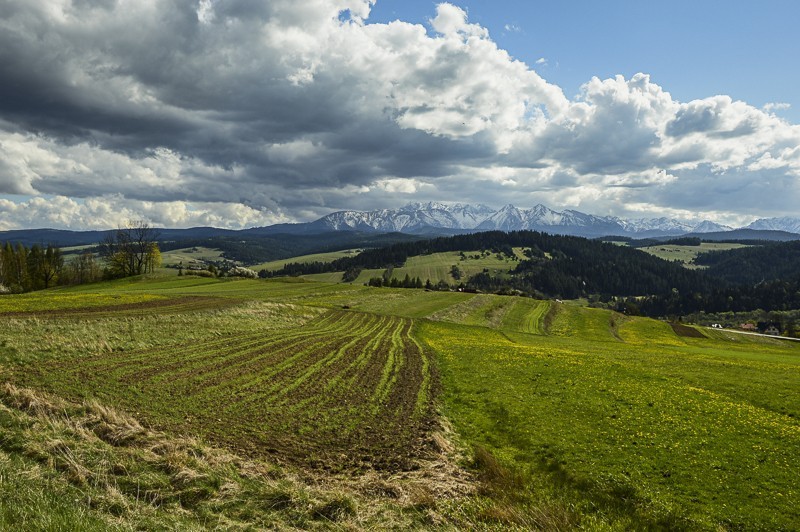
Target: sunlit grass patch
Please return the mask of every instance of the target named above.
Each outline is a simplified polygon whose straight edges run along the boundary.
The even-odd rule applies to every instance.
[[[798,397],[793,391],[800,379],[800,355],[784,346],[782,364],[777,352],[745,355],[725,352],[725,344],[696,338],[696,345],[686,345],[663,323],[640,319],[621,320],[616,341],[585,342],[577,328],[575,337],[535,337],[523,344],[514,344],[502,335],[485,330],[443,323],[426,323],[421,333],[427,344],[441,356],[446,410],[462,437],[489,450],[502,466],[518,472],[524,479],[523,501],[554,499],[577,509],[583,520],[596,511],[605,516],[602,521],[627,527],[654,526],[705,529],[718,527],[761,528],[787,528],[799,518],[797,507],[787,501],[798,494],[793,472],[800,467],[800,426],[797,421]],[[586,324],[591,337],[608,324],[610,312],[591,314],[574,313]]]
[[[586,341],[620,341],[617,329],[621,316],[603,309],[589,308],[570,304],[554,302],[550,305],[549,314],[546,318],[546,329],[549,334],[561,337],[570,337]]]
[[[501,327],[504,330],[533,334],[545,334],[545,317],[550,309],[551,302],[526,298],[514,298],[513,306],[510,310],[504,317]]]
[[[0,296],[0,314],[19,313],[31,313],[35,312],[79,309],[83,308],[102,307],[142,303],[161,299],[165,296],[153,294],[99,293],[72,293],[60,291],[40,291],[22,294]]]

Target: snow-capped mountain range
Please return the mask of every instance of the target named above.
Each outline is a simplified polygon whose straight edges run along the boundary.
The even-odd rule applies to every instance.
[[[729,231],[731,227],[708,221],[693,223],[667,218],[624,219],[610,216],[596,216],[573,210],[555,211],[541,204],[529,209],[518,208],[512,205],[507,205],[498,210],[482,205],[472,205],[457,203],[428,202],[424,203],[412,203],[398,209],[387,209],[372,211],[342,211],[333,213],[309,224],[314,230],[331,231],[348,231],[426,233],[442,231],[456,232],[498,230],[535,230],[553,233],[592,237],[608,235],[616,235],[642,237],[679,235],[689,233],[703,233]],[[783,219],[759,220],[750,226],[761,222],[772,225],[768,227],[752,227],[774,230],[784,226],[794,227],[794,232],[800,233],[800,219]]]
[[[777,218],[760,219],[753,222],[746,227],[750,229],[763,230],[774,230],[800,234],[800,217],[783,217]]]

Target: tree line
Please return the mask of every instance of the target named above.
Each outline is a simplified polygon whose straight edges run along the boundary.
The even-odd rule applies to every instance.
[[[56,284],[61,278],[64,265],[64,260],[60,249],[51,245],[44,247],[36,245],[29,248],[21,244],[12,245],[10,242],[6,242],[0,251],[0,291],[7,292],[22,292],[47,288]]]
[[[160,252],[155,239],[157,234],[146,222],[133,222],[108,235],[104,241],[96,248],[102,260],[97,260],[93,249],[87,248],[70,261],[65,261],[65,255],[59,247],[51,244],[26,246],[21,243],[6,242],[0,246],[0,293],[18,293],[44,289],[59,285],[83,284],[105,279],[118,278],[152,272],[161,264]]]

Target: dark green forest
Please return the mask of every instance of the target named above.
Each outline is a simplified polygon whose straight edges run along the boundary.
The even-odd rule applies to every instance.
[[[401,267],[410,256],[466,250],[488,250],[494,253],[512,254],[513,247],[523,247],[529,259],[521,261],[508,277],[481,273],[460,282],[461,289],[569,299],[588,297],[613,305],[626,312],[656,316],[678,316],[700,311],[711,312],[739,312],[760,309],[769,311],[800,309],[800,242],[770,243],[749,248],[701,254],[695,262],[708,267],[704,270],[690,270],[677,263],[666,261],[632,248],[579,237],[552,235],[531,231],[506,232],[494,231],[411,242],[405,242],[366,251],[356,256],[338,259],[328,263],[293,263],[276,272],[262,272],[262,276],[293,276],[305,274]]]

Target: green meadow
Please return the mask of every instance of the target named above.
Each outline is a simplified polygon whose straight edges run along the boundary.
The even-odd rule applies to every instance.
[[[692,263],[699,254],[714,251],[722,251],[741,248],[749,246],[743,244],[729,243],[703,242],[698,246],[686,246],[680,245],[662,244],[640,248],[643,251],[660,258],[670,261],[677,261],[682,263],[688,267],[698,267]]]
[[[312,254],[299,256],[281,260],[272,261],[250,266],[254,270],[258,271],[263,269],[269,271],[276,271],[281,269],[288,263],[306,263],[321,262],[326,263],[340,258],[354,256],[361,251],[357,249]]]
[[[152,276],[0,297],[0,529],[318,529],[793,530],[800,521],[800,394],[800,345],[761,337],[730,337],[563,302],[493,295],[382,288],[307,280],[247,280]],[[507,262],[492,256],[458,262],[457,254],[407,266],[415,272],[449,271],[450,266],[491,268]]]
[[[407,274],[411,279],[419,278],[424,282],[428,280],[435,284],[442,280],[448,284],[459,284],[452,274],[452,266],[457,266],[461,273],[461,280],[465,281],[470,277],[484,271],[501,276],[517,266],[517,261],[525,258],[521,249],[514,249],[514,257],[487,252],[475,251],[455,252],[435,253],[410,257],[402,267],[393,268],[390,276],[402,281]],[[266,263],[252,267],[257,270],[263,268],[272,271],[282,268],[284,264],[294,262],[329,262],[338,258],[351,256],[357,249],[339,252],[325,253],[302,256]],[[329,283],[341,282],[343,272],[328,273],[305,275],[305,279]],[[364,269],[352,284],[364,284],[374,277],[382,277],[387,271],[383,269]]]

